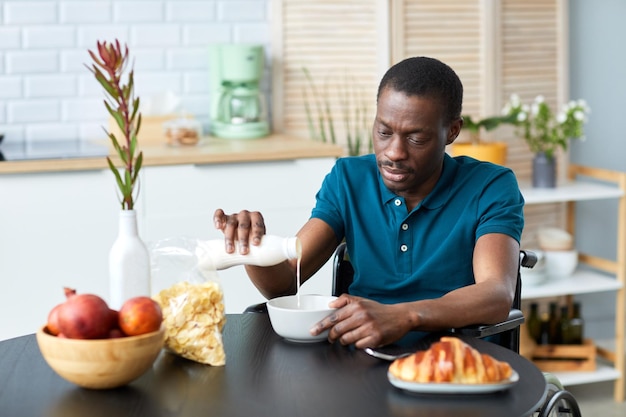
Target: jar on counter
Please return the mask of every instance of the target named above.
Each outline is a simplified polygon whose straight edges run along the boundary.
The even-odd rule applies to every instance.
[[[197,120],[189,118],[180,118],[165,122],[163,125],[164,131],[168,144],[174,146],[184,145],[185,146],[192,146],[197,144],[202,134],[202,130],[201,123]]]

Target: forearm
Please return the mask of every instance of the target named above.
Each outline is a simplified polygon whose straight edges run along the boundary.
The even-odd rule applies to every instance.
[[[245,269],[252,282],[265,298],[269,299],[285,295],[295,294],[297,290],[297,286],[295,270],[291,265],[290,261],[286,261],[277,265],[269,267],[262,267],[246,265]]]
[[[482,324],[495,324],[504,320],[508,317],[512,302],[509,286],[496,283],[489,283],[485,282],[468,286],[452,291],[440,298],[413,302],[405,305],[408,314],[411,318],[411,325],[414,330],[433,331],[464,327],[469,325]]]

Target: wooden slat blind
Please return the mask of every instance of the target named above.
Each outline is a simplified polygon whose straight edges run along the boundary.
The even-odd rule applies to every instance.
[[[501,67],[502,79],[501,100],[506,102],[511,94],[517,93],[525,103],[531,103],[537,95],[543,95],[553,109],[557,110],[557,99],[562,87],[559,83],[559,50],[561,42],[558,30],[557,1],[531,0],[503,0],[502,5],[501,22],[502,44],[502,60]],[[512,129],[508,129],[509,155],[509,165],[515,170],[519,178],[529,181],[531,174],[531,162],[532,156],[525,142],[521,139],[515,136]],[[562,157],[558,162],[563,162]]]
[[[564,88],[564,81],[560,76],[559,69],[561,65],[563,42],[559,21],[564,16],[559,16],[560,10],[558,6],[559,0],[503,0],[501,4],[500,27],[502,38],[501,44],[502,52],[501,71],[502,87],[500,91],[500,98],[504,103],[513,92],[518,94],[524,102],[531,103],[537,95],[542,95],[555,111],[560,104],[558,100]],[[565,207],[562,203],[550,205],[527,206],[525,210],[526,226],[522,243],[527,247],[536,245],[536,231],[543,226],[565,227]],[[501,129],[502,134],[509,144],[508,163],[522,182],[530,182],[532,170],[532,155],[526,143],[514,133],[514,128]],[[567,159],[560,153],[557,162],[563,174]],[[562,174],[559,179],[565,179]]]
[[[355,0],[283,0],[280,4],[282,17],[282,49],[279,62],[273,63],[280,65],[282,88],[281,97],[277,97],[282,103],[283,114],[275,115],[282,120],[282,130],[286,133],[309,138],[303,93],[308,84],[302,68],[308,69],[318,89],[331,105],[339,144],[345,144],[345,130],[342,123],[341,106],[339,102],[340,92],[348,87],[361,95],[360,101],[367,106],[368,122],[370,127],[374,116],[375,96],[379,75],[377,71],[379,66],[377,14],[378,1],[374,0],[359,1]],[[310,105],[313,99],[308,95]]]
[[[452,67],[460,77],[464,85],[464,113],[477,114],[481,113],[481,92],[484,87],[484,71],[481,47],[482,40],[480,4],[478,0],[465,1],[455,0],[404,0],[392,2],[392,7],[396,8],[391,15],[402,22],[392,22],[391,28],[400,27],[404,28],[403,35],[394,37],[403,44],[392,49],[397,53],[391,58],[395,62],[413,56],[428,56],[439,59]]]

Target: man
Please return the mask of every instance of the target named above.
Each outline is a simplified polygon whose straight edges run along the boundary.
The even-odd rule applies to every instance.
[[[445,147],[456,139],[463,125],[461,116],[463,89],[460,79],[450,67],[433,58],[418,57],[407,59],[391,67],[381,80],[377,95],[377,110],[373,128],[374,155],[340,158],[324,181],[311,217],[297,234],[302,243],[302,282],[313,275],[330,257],[344,238],[355,270],[355,277],[349,295],[342,295],[330,305],[338,309],[311,330],[314,335],[330,328],[329,339],[361,348],[382,346],[399,340],[412,331],[434,331],[480,323],[491,324],[504,320],[510,311],[516,283],[523,218],[523,200],[514,175],[509,169],[464,157],[452,158],[445,153]],[[224,231],[227,252],[234,251],[234,239],[239,240],[243,254],[266,233],[261,213],[244,211],[228,216],[219,208],[214,215],[215,227]],[[247,273],[257,288],[268,298],[296,293],[295,260],[266,268],[246,266]]]

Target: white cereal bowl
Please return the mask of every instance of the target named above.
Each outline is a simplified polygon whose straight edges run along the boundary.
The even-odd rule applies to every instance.
[[[328,330],[316,336],[310,335],[310,329],[318,322],[335,310],[327,305],[337,297],[331,296],[307,294],[300,294],[300,304],[298,305],[298,295],[285,296],[272,299],[267,302],[267,308],[271,324],[275,332],[282,337],[290,341],[301,343],[309,343],[322,341],[327,339],[328,335]]]

